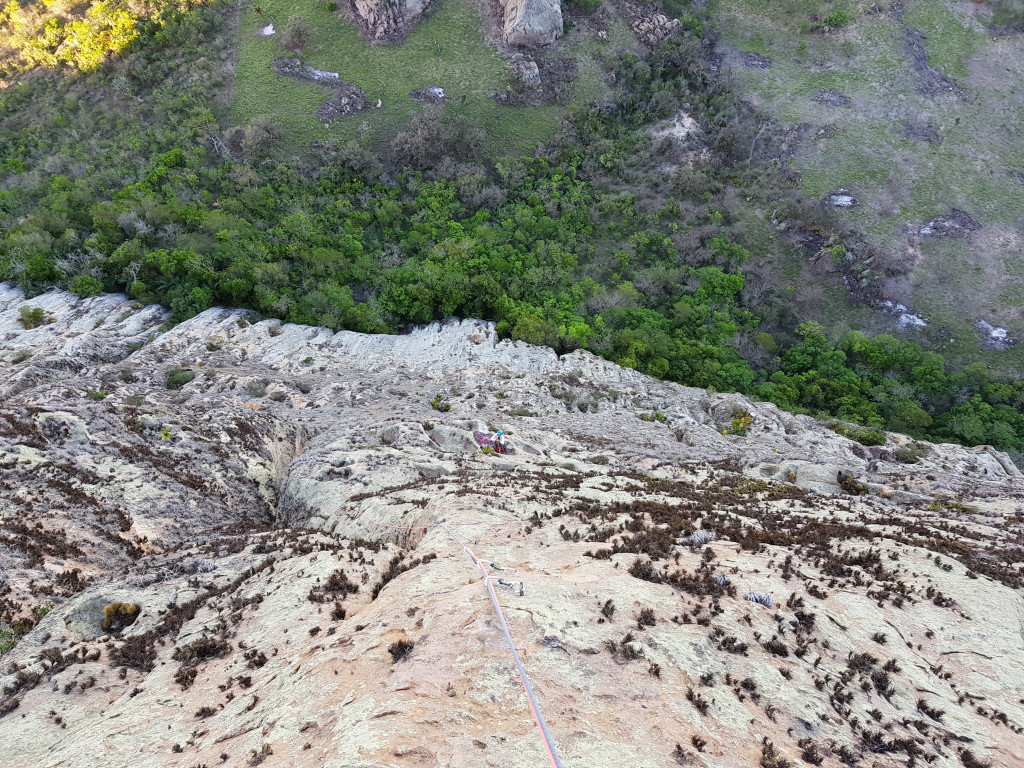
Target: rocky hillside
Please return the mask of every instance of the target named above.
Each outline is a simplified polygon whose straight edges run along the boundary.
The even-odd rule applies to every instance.
[[[565,766],[1018,766],[1024,763],[1024,560],[1021,474],[1005,456],[986,447],[928,446],[891,434],[886,446],[864,447],[818,422],[743,399],[658,382],[581,352],[559,357],[550,350],[498,340],[491,325],[468,320],[421,328],[403,336],[364,336],[261,320],[242,311],[211,310],[166,331],[162,311],[110,295],[84,301],[56,291],[26,301],[16,290],[0,287],[0,629],[7,629],[0,673],[0,741],[21,766],[540,766],[547,759],[479,572],[455,537],[490,564],[510,629]],[[499,426],[511,436],[509,454],[481,453],[471,433]]]

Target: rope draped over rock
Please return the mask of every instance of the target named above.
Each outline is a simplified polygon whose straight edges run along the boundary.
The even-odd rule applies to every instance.
[[[466,553],[481,572],[488,592],[524,689],[537,727],[544,743],[545,751],[552,768],[563,768],[560,759],[533,690],[512,639],[494,588],[495,579],[500,585],[512,587],[521,597],[524,593],[523,581],[511,582],[488,573],[488,568],[502,572],[516,569],[506,569],[492,562],[480,560],[464,540],[452,531],[444,521],[436,521],[423,526],[398,526],[386,523],[365,514],[365,510],[356,515],[356,519],[364,518],[384,527],[412,531],[424,531],[435,527],[444,530],[461,549]]]

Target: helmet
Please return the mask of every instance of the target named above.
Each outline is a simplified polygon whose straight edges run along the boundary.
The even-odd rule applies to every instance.
[[[497,430],[497,434],[499,435],[503,435],[504,434],[503,430],[499,430],[501,429]]]

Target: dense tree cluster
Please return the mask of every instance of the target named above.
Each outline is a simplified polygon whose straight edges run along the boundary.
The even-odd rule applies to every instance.
[[[84,71],[97,69],[108,56],[120,53],[138,38],[143,27],[155,27],[164,13],[185,9],[191,4],[190,0],[179,2],[149,2],[145,0],[94,0],[87,4],[49,0],[34,3],[9,0],[0,10],[0,33],[13,53],[0,67],[15,70],[26,67],[52,67],[65,66]]]
[[[217,9],[198,8],[166,18],[147,46],[155,64],[129,59],[125,69],[79,77],[123,79],[151,94],[145,112],[99,115],[74,97],[74,85],[28,82],[6,94],[0,112],[0,171],[8,180],[0,194],[0,278],[18,283],[30,296],[58,284],[84,296],[120,290],[141,301],[167,304],[177,322],[215,305],[241,306],[292,322],[368,332],[390,332],[454,315],[494,319],[502,335],[565,350],[583,348],[651,375],[694,386],[749,393],[789,409],[907,432],[917,437],[1024,449],[1024,384],[993,379],[981,365],[951,371],[939,355],[890,336],[832,335],[820,326],[799,323],[778,296],[755,297],[743,268],[754,247],[728,211],[731,191],[772,178],[763,123],[702,65],[708,43],[694,19],[686,22],[693,34],[667,43],[648,58],[625,57],[615,64],[616,100],[571,113],[553,146],[529,159],[484,158],[481,130],[459,114],[428,109],[380,155],[354,143],[316,147],[298,168],[275,160],[273,127],[255,125],[219,131],[208,97],[175,79],[206,66],[201,42],[219,34]],[[652,178],[637,170],[671,158],[672,145],[655,146],[645,126],[684,107],[699,120],[710,150],[701,164],[682,162],[652,191],[640,187]],[[25,131],[26,117],[43,88],[56,89],[49,130]],[[93,124],[95,143],[79,146],[59,125]],[[161,51],[178,55],[179,68],[170,67]]]

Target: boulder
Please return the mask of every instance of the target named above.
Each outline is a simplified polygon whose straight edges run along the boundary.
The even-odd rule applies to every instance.
[[[284,76],[319,84],[336,85],[341,83],[339,73],[315,69],[303,63],[300,59],[294,58],[281,57],[273,60],[271,66],[278,75]]]
[[[553,42],[561,36],[563,31],[563,21],[560,3],[556,0],[503,0],[504,18],[503,26],[505,40],[508,44],[532,47],[547,45]]]
[[[425,12],[429,4],[429,0],[353,0],[353,9],[364,34],[371,39],[380,42],[388,42],[401,39]]]
[[[662,14],[656,14],[638,17],[632,22],[631,27],[639,40],[648,47],[655,48],[674,34],[679,27],[680,23],[678,19],[670,19]]]
[[[420,103],[440,103],[446,101],[447,97],[443,88],[438,86],[429,86],[409,92],[410,98]]]
[[[478,450],[478,446],[474,440],[471,432],[445,425],[438,425],[428,432],[431,440],[444,452],[474,452]]]
[[[350,84],[342,83],[335,88],[333,93],[323,102],[316,112],[317,117],[324,122],[331,122],[340,117],[345,117],[363,112],[371,108],[364,91]]]

